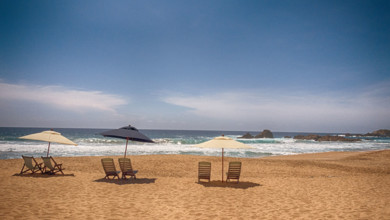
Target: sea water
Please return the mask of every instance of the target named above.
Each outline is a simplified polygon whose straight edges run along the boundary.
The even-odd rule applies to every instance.
[[[273,132],[275,138],[245,139],[238,139],[248,131],[210,131],[190,130],[144,130],[140,129],[140,132],[152,139],[155,143],[153,144],[128,141],[127,155],[179,154],[188,155],[221,156],[221,149],[216,149],[200,148],[193,146],[199,143],[210,140],[215,137],[223,134],[236,140],[253,147],[253,149],[225,149],[225,156],[232,157],[250,157],[252,158],[279,155],[286,155],[335,151],[356,151],[373,150],[390,149],[390,138],[382,138],[364,137],[363,141],[355,142],[319,142],[308,140],[296,140],[292,138],[285,138],[285,136],[306,135],[309,133],[287,132]],[[114,138],[103,137],[100,133],[110,129],[86,129],[56,128],[55,131],[59,132],[64,136],[78,144],[78,146],[66,145],[52,143],[50,147],[50,155],[55,157],[70,156],[96,156],[123,155],[125,150],[126,140]],[[48,142],[19,139],[20,136],[36,133],[51,129],[39,128],[3,128],[0,128],[0,159],[6,159],[19,158],[23,155],[39,157],[47,154]],[[253,136],[260,132],[249,131]],[[319,133],[310,133],[311,134],[328,135]]]

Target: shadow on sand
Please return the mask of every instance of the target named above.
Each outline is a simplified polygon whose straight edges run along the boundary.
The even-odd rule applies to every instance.
[[[205,187],[214,187],[229,188],[246,189],[254,187],[262,186],[261,184],[250,182],[238,182],[240,183],[232,182],[231,182],[213,181],[209,181],[211,182],[196,182],[199,184],[204,186]]]
[[[14,174],[13,176],[25,177],[42,178],[47,178],[64,177],[75,177],[75,175],[73,174],[50,174],[44,173],[46,174],[37,173],[33,173],[35,174]]]
[[[119,185],[134,184],[148,184],[155,183],[156,179],[157,178],[146,178],[128,179],[108,179],[103,178],[95,180],[94,181],[94,182],[98,182],[111,183]]]

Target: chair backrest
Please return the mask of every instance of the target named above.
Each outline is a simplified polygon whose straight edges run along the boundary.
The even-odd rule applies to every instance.
[[[24,160],[24,162],[27,168],[32,169],[34,169],[35,164],[34,166],[33,162],[33,159],[35,158],[28,156],[22,156]]]
[[[124,173],[129,172],[133,172],[133,168],[132,167],[130,158],[119,158],[118,160],[120,167],[121,171]]]
[[[241,168],[241,162],[230,162],[229,165],[228,173],[228,177],[235,178],[233,177],[238,177],[240,176]]]
[[[45,167],[49,168],[50,170],[54,170],[54,166],[53,168],[51,161],[51,157],[41,157],[44,163]]]
[[[211,163],[209,162],[199,162],[198,171],[198,175],[201,176],[208,176],[209,178],[211,171]]]
[[[103,168],[106,174],[109,173],[116,173],[116,169],[115,167],[114,160],[111,158],[102,158],[101,160]]]

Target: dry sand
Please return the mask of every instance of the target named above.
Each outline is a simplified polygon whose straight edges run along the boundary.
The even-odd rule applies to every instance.
[[[229,161],[242,161],[243,166],[240,184],[221,182],[221,157],[177,155],[164,155],[130,156],[134,168],[139,170],[136,180],[106,180],[100,161],[101,157],[84,157],[56,158],[57,162],[62,163],[65,168],[65,175],[18,174],[23,164],[22,159],[0,160],[0,219],[7,219],[216,219],[390,219],[390,150],[385,151],[357,152],[338,152],[262,158],[225,158],[225,170]],[[210,161],[212,165],[212,182],[197,184],[197,161]],[[113,157],[118,168],[117,155]]]

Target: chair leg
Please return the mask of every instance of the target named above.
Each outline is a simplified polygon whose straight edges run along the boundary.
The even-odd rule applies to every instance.
[[[110,176],[108,175],[107,175],[103,178],[110,180]]]
[[[36,164],[34,171],[35,169],[34,173],[38,171],[38,170],[41,171],[41,168],[37,165]]]
[[[24,163],[21,171],[20,174],[23,174],[23,170],[25,166],[25,165]]]

